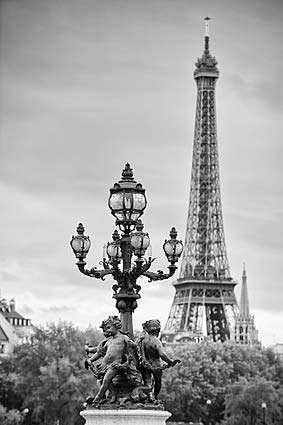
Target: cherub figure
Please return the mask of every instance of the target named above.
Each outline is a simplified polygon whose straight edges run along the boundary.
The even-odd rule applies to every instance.
[[[139,339],[137,343],[138,349],[138,353],[141,366],[141,370],[145,386],[152,389],[152,381],[154,381],[154,398],[150,395],[151,402],[152,401],[157,398],[161,388],[162,370],[175,365],[181,361],[177,359],[175,360],[170,359],[164,350],[161,342],[158,338],[161,327],[160,321],[157,319],[146,321],[143,325],[144,334]],[[161,364],[161,358],[165,363]]]
[[[105,328],[105,321],[103,321],[100,327],[102,328],[105,339],[102,340],[97,347],[93,346],[90,346],[88,342],[86,342],[85,349],[86,352],[85,367],[87,370],[91,370],[94,376],[98,381],[100,386],[104,375],[101,374],[101,362],[106,353],[106,349],[105,345],[107,341],[109,336]],[[94,401],[94,397],[90,396],[85,400],[90,404]],[[111,397],[113,389],[109,387],[109,393]]]
[[[85,361],[85,367],[88,371],[90,368],[93,373],[96,378],[96,379],[101,380],[100,368],[101,360],[105,355],[107,349],[105,345],[107,341],[110,336],[107,331],[106,328],[106,321],[104,320],[99,328],[103,328],[102,329],[105,339],[102,340],[97,347],[91,346],[87,342],[85,346],[85,350],[87,355],[87,357]]]
[[[120,319],[116,316],[109,316],[108,319],[104,320],[101,326],[103,329],[106,339],[101,342],[100,346],[98,346],[97,351],[87,360],[90,366],[95,360],[102,359],[95,367],[95,375],[98,379],[102,380],[100,389],[94,399],[94,402],[99,402],[104,396],[107,390],[111,391],[113,398],[113,379],[119,372],[125,372],[129,370],[129,362],[126,357],[128,350],[132,348],[136,349],[136,344],[124,333],[121,330],[122,325]]]

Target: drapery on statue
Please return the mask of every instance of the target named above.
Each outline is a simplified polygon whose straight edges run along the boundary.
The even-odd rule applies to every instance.
[[[100,343],[97,348],[86,346],[85,348],[88,356],[85,362],[86,368],[91,370],[94,375],[100,383],[100,388],[95,397],[88,397],[87,404],[97,408],[104,404],[104,409],[108,406],[125,406],[128,408],[149,408],[149,406],[159,409],[163,409],[162,403],[157,400],[161,387],[162,370],[168,367],[173,366],[181,360],[171,360],[164,351],[161,343],[158,337],[160,330],[160,324],[159,320],[149,320],[143,324],[144,334],[138,339],[137,344],[130,339],[127,334],[121,331],[121,320],[116,316],[110,316],[100,324],[105,337]],[[166,362],[162,365],[160,359]],[[153,386],[154,390],[152,395]]]

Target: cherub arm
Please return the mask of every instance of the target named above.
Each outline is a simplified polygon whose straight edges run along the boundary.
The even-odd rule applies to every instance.
[[[158,353],[162,360],[166,362],[168,365],[173,366],[178,363],[180,363],[180,360],[177,359],[175,360],[170,359],[164,350],[162,345],[161,341],[158,340],[157,347]]]
[[[103,357],[97,352],[95,353],[90,357],[89,356],[88,361],[92,362],[99,359],[101,357]]]
[[[105,345],[107,340],[102,340],[98,346],[99,347],[91,347],[87,346],[85,347],[87,354],[92,353],[94,354],[86,360],[88,360],[88,362],[92,362],[99,359],[99,358],[104,356],[106,353],[106,349]]]
[[[126,340],[126,342],[129,348],[135,349],[137,348],[137,344],[129,338]]]
[[[85,350],[87,354],[92,353],[96,353],[97,351],[97,347],[91,346],[90,347],[87,343],[87,345],[85,345]]]

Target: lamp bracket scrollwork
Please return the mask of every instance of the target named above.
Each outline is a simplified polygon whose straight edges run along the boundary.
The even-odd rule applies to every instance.
[[[171,265],[167,268],[169,269],[169,273],[165,273],[161,270],[156,271],[158,272],[153,272],[147,271],[141,274],[149,278],[149,282],[161,280],[164,280],[170,278],[175,272],[177,268],[175,265]]]

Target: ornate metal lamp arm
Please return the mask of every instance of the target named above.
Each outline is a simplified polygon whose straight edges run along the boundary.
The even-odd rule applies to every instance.
[[[150,258],[147,260],[144,258],[137,258],[135,261],[136,265],[133,268],[131,272],[132,276],[136,278],[136,279],[140,276],[144,274],[151,266],[152,262],[156,259],[154,258]]]
[[[177,268],[175,264],[178,260],[182,252],[183,248],[182,242],[177,239],[177,230],[173,227],[170,232],[170,240],[165,240],[163,247],[166,256],[170,263],[171,263],[168,268],[170,273],[165,273],[159,269],[156,273],[148,271],[150,267],[153,260],[149,259],[149,261],[145,263],[144,267],[141,267],[141,271],[140,271],[139,275],[143,275],[149,278],[149,281],[164,280],[170,278],[175,272]]]
[[[95,267],[94,267],[89,270],[85,268],[86,264],[86,262],[82,260],[79,260],[76,264],[81,273],[90,277],[100,279],[105,281],[104,276],[111,274],[113,275],[115,271],[113,270],[115,269],[107,268],[106,268],[99,270]]]
[[[175,272],[177,268],[178,267],[172,264],[168,266],[169,272],[170,273],[164,273],[163,271],[159,270],[155,273],[155,272],[146,271],[141,274],[149,278],[149,282],[154,281],[160,280],[164,280],[170,278]]]

